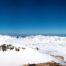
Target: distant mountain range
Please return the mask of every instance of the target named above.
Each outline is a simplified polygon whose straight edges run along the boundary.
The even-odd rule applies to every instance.
[[[55,36],[66,37],[66,34],[25,34],[13,33],[10,33],[6,34],[0,34],[3,35],[15,36],[18,38],[19,37],[24,37],[33,35],[34,36],[39,35],[50,36]]]

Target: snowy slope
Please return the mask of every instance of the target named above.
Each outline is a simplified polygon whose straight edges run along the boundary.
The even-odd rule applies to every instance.
[[[8,44],[19,45],[19,46],[24,45],[31,48],[36,50],[36,48],[39,48],[38,52],[39,51],[41,53],[50,55],[55,58],[56,63],[57,62],[58,62],[62,63],[61,62],[60,60],[56,60],[58,59],[54,57],[56,56],[60,56],[64,57],[64,61],[61,61],[64,62],[66,61],[66,51],[65,53],[66,49],[66,37],[50,36],[46,36],[42,35],[31,36],[23,37],[18,38],[5,35],[0,35],[0,45],[6,43],[4,44]]]
[[[0,51],[0,66],[20,66],[24,64],[27,64],[40,63],[50,62],[54,59],[52,57],[46,54],[42,54],[37,51],[34,50],[30,48],[24,47],[27,49],[20,49],[20,51],[18,52],[14,50],[9,50],[2,52],[4,51]],[[15,45],[15,47],[16,47],[16,46]]]

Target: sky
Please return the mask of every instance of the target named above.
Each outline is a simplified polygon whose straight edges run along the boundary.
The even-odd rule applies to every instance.
[[[0,0],[0,34],[16,33],[23,34],[49,34],[47,33],[51,34],[49,33],[54,34],[66,34],[66,0]]]

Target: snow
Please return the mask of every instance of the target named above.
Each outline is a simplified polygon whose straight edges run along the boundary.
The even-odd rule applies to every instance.
[[[59,36],[44,36],[45,35],[27,36],[27,37],[19,37],[19,38],[13,37],[14,36],[0,35],[0,46],[1,44],[11,44],[15,46],[20,47],[24,46],[24,47],[30,47],[25,50],[24,50],[24,52],[22,51],[19,52],[19,53],[16,53],[14,51],[8,51],[8,52],[3,53],[0,51],[0,54],[2,57],[0,57],[0,59],[2,59],[3,60],[2,58],[4,56],[5,59],[7,59],[8,56],[8,60],[10,60],[11,59],[11,61],[9,61],[9,63],[16,63],[16,65],[14,65],[14,66],[18,66],[18,64],[21,64],[21,63],[24,64],[24,62],[23,61],[25,61],[25,57],[29,62],[25,62],[25,63],[37,63],[38,62],[39,63],[41,61],[41,62],[44,62],[49,60],[52,60],[52,58],[50,58],[50,56],[52,56],[53,57],[53,56],[61,56],[64,57],[64,61],[66,61],[66,37],[59,37]],[[61,61],[56,59],[56,58],[54,57],[55,58],[54,61],[61,63]],[[37,47],[39,48],[38,53],[36,49]],[[17,61],[16,61],[18,58],[19,62],[17,63]],[[32,52],[35,51],[35,54]],[[29,61],[30,59],[29,58],[31,58],[31,61]],[[10,66],[10,65],[6,65],[6,66]],[[47,60],[47,57],[49,57]],[[41,59],[41,60],[38,60],[38,59]],[[1,66],[4,66],[4,65],[1,65]],[[7,57],[5,58],[5,56]],[[31,57],[33,57],[32,59]],[[7,60],[6,62],[8,62]],[[13,66],[12,64],[11,66]],[[9,58],[12,57],[12,58]],[[26,53],[28,53],[26,54]],[[12,54],[14,54],[12,55]],[[37,54],[35,55],[35,54]],[[4,55],[6,55],[4,56]],[[7,56],[7,55],[9,55]],[[38,56],[38,55],[40,55]],[[52,56],[52,55],[54,55]],[[23,56],[25,56],[23,57]],[[44,58],[42,59],[42,58]],[[16,59],[14,60],[14,59]],[[35,59],[37,59],[35,60]],[[5,60],[4,61],[5,62]],[[13,62],[12,61],[13,60]],[[20,60],[22,60],[20,61]],[[6,64],[4,63],[4,64]],[[21,52],[22,52],[22,53]],[[2,63],[1,63],[2,64]]]
[[[52,61],[54,59],[52,57],[46,54],[42,54],[37,51],[34,50],[30,48],[27,48],[23,50],[22,48],[19,52],[18,52],[14,50],[10,50],[3,52],[4,51],[0,51],[0,66],[19,66],[24,64],[28,64],[39,63],[43,63]]]

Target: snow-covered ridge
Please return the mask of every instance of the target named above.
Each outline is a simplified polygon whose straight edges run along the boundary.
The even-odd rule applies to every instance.
[[[53,36],[49,36],[39,35],[33,36],[21,37],[17,38],[12,36],[2,35],[0,35],[0,45],[4,44],[8,44],[6,45],[11,44],[18,47],[18,46],[21,47],[19,46],[24,46],[29,47],[36,50],[36,49],[41,53],[49,55],[55,58],[54,61],[59,62],[57,63],[62,63],[62,65],[65,61],[66,63],[66,37]],[[61,57],[61,58],[60,59],[60,57]],[[59,59],[58,60],[58,58],[59,58]]]
[[[11,45],[11,43],[16,44],[14,43],[19,44],[36,44],[43,43],[47,44],[45,43],[52,44],[50,43],[57,44],[62,44],[66,43],[66,37],[62,37],[54,36],[47,36],[39,35],[33,36],[21,37],[17,38],[12,36],[4,35],[0,35],[0,44],[4,43],[8,43],[6,44],[10,43]]]
[[[20,47],[22,46],[19,47],[18,45],[12,46],[14,45],[8,45],[4,44],[0,46],[0,49],[3,49],[1,50],[0,51],[0,66],[21,66],[25,64],[34,64],[43,63],[52,62],[54,58],[50,56],[47,54],[42,54],[35,50],[24,46]],[[15,51],[15,49],[16,49],[16,50]]]

